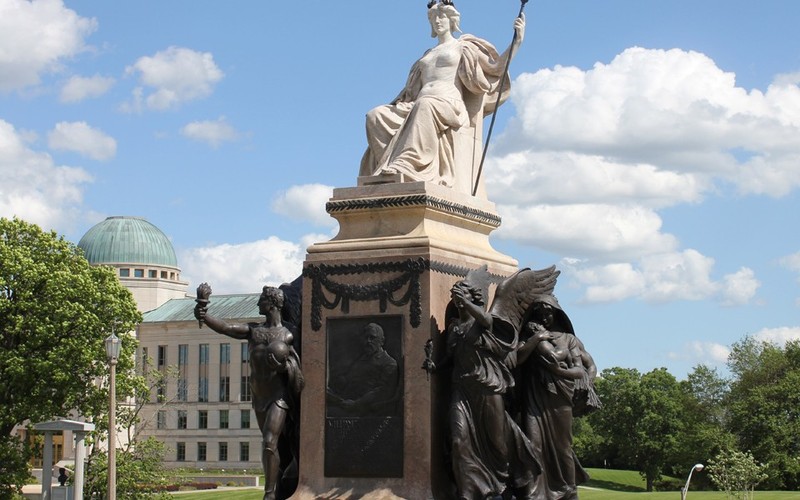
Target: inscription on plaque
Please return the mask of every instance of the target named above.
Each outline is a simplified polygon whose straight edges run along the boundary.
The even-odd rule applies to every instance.
[[[361,318],[329,319],[327,325],[326,423],[325,436],[325,476],[330,477],[402,477],[403,452],[402,383],[402,316],[375,316]]]

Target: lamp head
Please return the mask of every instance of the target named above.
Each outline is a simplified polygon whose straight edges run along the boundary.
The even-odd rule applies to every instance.
[[[118,360],[120,352],[121,344],[121,340],[112,332],[105,340],[105,348],[107,356],[109,362],[114,363]]]

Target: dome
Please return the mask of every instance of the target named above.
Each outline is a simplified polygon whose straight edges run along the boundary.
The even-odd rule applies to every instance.
[[[86,258],[91,264],[132,263],[177,267],[177,259],[173,246],[165,234],[154,225],[139,217],[116,216],[110,217],[94,226],[82,237],[78,245],[84,252]]]

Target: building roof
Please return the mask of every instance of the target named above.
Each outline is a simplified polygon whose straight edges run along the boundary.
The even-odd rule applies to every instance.
[[[82,431],[86,432],[95,430],[95,424],[67,419],[57,419],[57,420],[42,422],[34,424],[34,429],[38,431],[62,431],[66,430],[71,431]]]
[[[139,217],[118,216],[108,218],[89,229],[78,244],[91,264],[118,263],[145,264],[177,267],[177,258],[173,246],[165,234],[154,225]]]
[[[260,293],[248,294],[213,295],[208,306],[209,313],[221,319],[235,319],[256,318],[260,317],[257,304]],[[144,313],[142,323],[150,323],[180,321],[196,321],[193,311],[196,303],[194,298],[181,298],[168,301],[156,309]]]

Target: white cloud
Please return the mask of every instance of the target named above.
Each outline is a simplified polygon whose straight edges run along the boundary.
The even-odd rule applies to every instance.
[[[181,129],[181,134],[191,139],[207,143],[212,147],[216,148],[224,142],[229,142],[238,139],[239,133],[226,121],[225,117],[221,117],[214,121],[198,121],[190,122]]]
[[[800,327],[779,327],[777,328],[765,328],[755,333],[754,336],[756,339],[773,343],[782,346],[788,341],[793,340],[800,340]]]
[[[780,258],[779,261],[780,265],[792,271],[800,272],[800,252],[799,252]]]
[[[674,250],[677,246],[677,240],[673,235],[661,233],[662,220],[655,211],[639,205],[583,204],[576,203],[562,205],[532,204],[528,206],[498,206],[504,223],[497,232],[498,237],[515,240],[541,247],[553,252],[572,257],[621,258],[632,258],[642,255]]]
[[[32,150],[26,141],[25,134],[18,132],[11,124],[0,119],[0,216],[8,217],[15,216],[30,222],[37,223],[45,229],[57,229],[61,230],[72,225],[80,216],[83,197],[83,185],[92,181],[91,176],[83,169],[56,165],[48,154]]]
[[[730,353],[730,349],[726,346],[717,343],[701,341],[692,341],[684,344],[681,351],[668,353],[669,358],[675,360],[685,360],[700,364],[722,364],[726,362]]]
[[[754,296],[761,283],[755,278],[755,274],[753,270],[748,268],[742,268],[735,273],[729,274],[723,277],[722,291],[721,292],[723,305],[735,306],[748,303]]]
[[[582,300],[593,303],[617,301],[632,298],[640,298],[648,302],[658,303],[680,300],[692,301],[714,299],[725,305],[742,305],[751,300],[760,284],[751,269],[743,268],[735,273],[724,276],[720,282],[711,278],[715,260],[692,249],[682,251],[647,255],[631,262],[603,264],[597,265],[590,261],[566,259],[562,262],[570,277],[586,289]]]
[[[700,201],[708,186],[707,176],[661,170],[656,165],[640,163],[625,164],[599,155],[581,154],[575,152],[533,151],[528,150],[511,153],[502,157],[487,159],[486,170],[495,173],[486,180],[490,199],[503,204],[566,204],[578,202],[585,203],[634,203],[651,208],[658,208]]]
[[[116,153],[116,140],[99,130],[91,127],[85,122],[59,122],[48,135],[48,146],[52,149],[73,151],[90,158],[101,161],[113,158]]]
[[[140,84],[153,90],[145,96],[145,88],[137,87],[134,91],[132,101],[122,106],[124,111],[140,111],[142,102],[150,109],[161,110],[175,108],[184,102],[207,97],[213,92],[214,86],[225,76],[214,61],[212,53],[199,52],[186,48],[172,46],[151,56],[140,57],[133,65],[126,68],[126,74],[137,74]]]
[[[720,278],[712,277],[714,259],[683,248],[675,235],[664,232],[660,210],[681,204],[698,203],[721,186],[735,185],[742,194],[783,196],[800,185],[800,74],[778,75],[766,91],[737,88],[734,74],[720,70],[709,57],[693,51],[630,48],[606,64],[597,62],[590,70],[561,66],[521,75],[514,83],[512,97],[517,113],[493,147],[486,168],[487,189],[504,220],[496,235],[580,261],[578,282],[587,285],[586,300],[618,300],[635,297],[650,301],[715,299],[724,305],[739,305],[751,301],[760,285],[752,270],[744,268]]]
[[[330,227],[336,226],[337,222],[326,212],[325,207],[332,195],[333,187],[320,184],[293,185],[286,191],[279,194],[273,202],[271,207],[274,212],[284,215],[296,221],[307,221],[319,226]]]
[[[208,282],[216,293],[258,293],[264,285],[277,285],[294,280],[302,273],[302,266],[305,255],[305,247],[272,236],[264,240],[239,244],[224,244],[190,249],[182,251],[179,259],[183,270],[183,277],[191,282],[190,288],[195,287],[202,282]]]
[[[97,74],[90,77],[74,76],[69,79],[64,85],[61,90],[60,97],[61,102],[70,103],[78,102],[88,98],[93,98],[98,97],[106,93],[115,84],[115,79],[111,77],[104,77]]]
[[[655,166],[654,172],[669,171],[682,174],[708,175],[736,183],[742,192],[781,196],[800,184],[800,146],[796,139],[800,130],[800,91],[796,75],[779,75],[765,92],[754,90],[749,92],[735,84],[735,75],[721,70],[705,55],[690,51],[629,48],[607,64],[597,63],[588,71],[562,66],[521,75],[515,83],[513,98],[519,114],[497,146],[502,157],[511,152],[525,152],[533,148],[537,151],[599,156],[632,168],[642,164]]]
[[[72,57],[86,49],[85,38],[96,29],[97,23],[95,19],[82,18],[72,10],[66,7],[61,0],[3,0],[0,4],[0,81],[0,91],[18,90],[39,83],[43,74],[58,70],[65,59]]]

